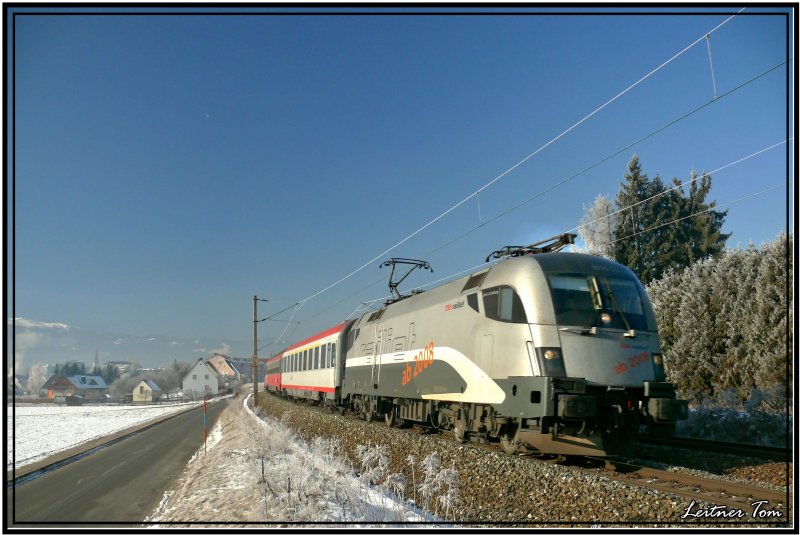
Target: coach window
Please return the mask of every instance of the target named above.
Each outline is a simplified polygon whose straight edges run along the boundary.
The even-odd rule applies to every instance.
[[[320,346],[318,346],[314,348],[314,368],[319,370],[320,366]]]
[[[331,346],[330,352],[331,358],[331,367],[335,367],[336,361],[336,344],[335,342],[330,344]]]
[[[509,286],[500,286],[492,288],[483,291],[483,304],[486,316],[491,319],[508,322],[519,323],[528,323],[521,300],[516,292]]]

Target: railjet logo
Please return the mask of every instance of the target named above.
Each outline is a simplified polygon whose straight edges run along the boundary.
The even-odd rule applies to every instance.
[[[444,309],[446,313],[447,312],[453,310],[455,310],[464,306],[464,302],[462,299],[461,301],[451,304],[446,304]]]
[[[755,519],[777,519],[782,517],[783,513],[778,510],[770,509],[768,500],[755,501],[750,504],[751,510],[750,514],[741,509],[733,508],[729,508],[723,505],[715,505],[705,508],[698,506],[696,508],[696,503],[693,499],[681,517],[682,519],[691,518],[744,518],[749,516]]]

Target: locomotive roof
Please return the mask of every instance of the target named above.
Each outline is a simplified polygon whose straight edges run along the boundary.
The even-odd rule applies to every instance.
[[[532,258],[537,261],[545,272],[565,272],[574,271],[590,273],[598,272],[626,277],[634,276],[630,269],[623,265],[605,258],[581,253],[543,253],[522,258]]]
[[[532,263],[537,264],[542,271],[552,273],[568,273],[572,272],[587,273],[600,273],[627,278],[637,279],[630,269],[616,262],[601,257],[579,253],[553,252],[555,253],[543,253],[510,258],[482,268],[452,281],[386,305],[382,309],[391,308],[395,314],[436,302],[442,298],[442,294],[452,294],[456,288],[459,295],[466,293],[462,288],[467,280],[474,275],[483,272],[487,272],[487,280],[491,280],[490,273],[493,271],[499,275],[503,273],[507,276],[521,269],[530,268]],[[274,360],[280,357],[283,353],[339,332],[350,323],[346,321],[329,329],[311,336],[286,348],[271,359]],[[371,323],[370,317],[376,312],[371,310],[352,322],[356,324]],[[380,321],[381,313],[374,321]]]
[[[500,261],[493,265],[484,267],[457,279],[382,307],[389,308],[393,314],[401,314],[408,310],[436,303],[448,295],[464,295],[471,292],[464,290],[465,282],[475,274],[486,272],[486,280],[474,288],[491,286],[498,277],[502,280],[512,280],[523,271],[531,269],[546,273],[600,273],[625,278],[636,278],[630,269],[616,262],[601,257],[579,253],[554,252],[520,256]],[[360,324],[371,323],[374,312],[368,312],[356,321]],[[385,315],[381,314],[373,319],[378,322]]]

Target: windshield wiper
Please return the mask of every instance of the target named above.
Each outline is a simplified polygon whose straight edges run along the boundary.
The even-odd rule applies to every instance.
[[[586,336],[585,335],[597,335],[597,326],[590,327],[592,328],[585,327],[581,329],[576,328],[572,327],[562,327],[558,330]]]
[[[631,327],[626,317],[620,308],[617,306],[613,291],[611,290],[611,286],[608,280],[609,279],[605,279],[606,288],[613,311],[619,314],[623,321],[625,325],[627,330],[623,336],[626,337],[635,338],[636,334],[635,330]]]

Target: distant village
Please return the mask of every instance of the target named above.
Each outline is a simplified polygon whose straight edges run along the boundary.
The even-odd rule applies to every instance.
[[[35,364],[25,373],[7,374],[7,400],[28,403],[48,403],[70,405],[82,405],[86,403],[106,403],[147,404],[196,400],[233,392],[240,384],[253,382],[251,358],[232,358],[215,352],[212,356],[189,363],[175,361],[170,366],[159,368],[142,368],[137,363],[123,360],[107,361],[101,365],[96,354],[92,365],[74,361],[54,365]],[[258,382],[263,383],[266,368],[264,361],[259,361]]]

